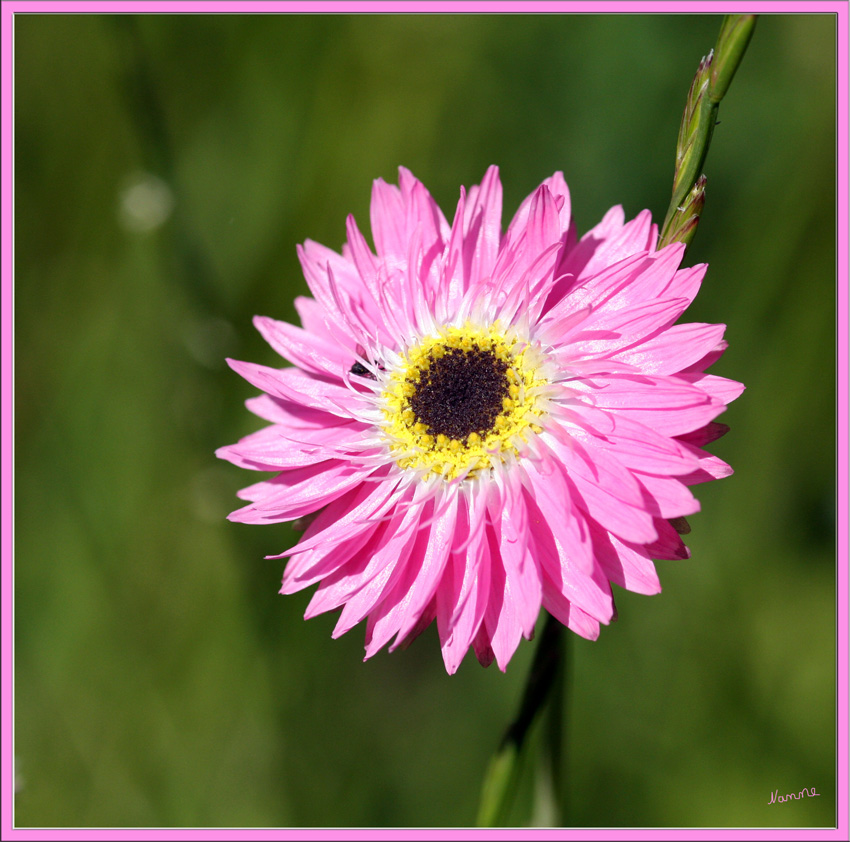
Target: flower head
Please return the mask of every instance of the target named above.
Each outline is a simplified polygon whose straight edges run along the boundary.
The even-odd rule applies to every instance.
[[[612,208],[598,225],[577,241],[564,176],[555,173],[523,202],[504,234],[501,229],[502,192],[497,168],[491,166],[480,185],[462,192],[451,226],[424,186],[402,167],[398,187],[376,180],[370,205],[374,252],[349,216],[342,255],[309,240],[298,252],[312,296],[295,299],[302,327],[257,316],[254,324],[275,350],[294,365],[281,369],[230,360],[231,367],[264,393],[246,404],[270,425],[217,454],[248,469],[279,472],[239,492],[248,504],[229,516],[237,522],[272,523],[312,517],[301,542],[275,558],[289,557],[281,593],[291,593],[319,583],[305,616],[341,608],[335,638],[366,618],[366,656],[408,642],[436,619],[446,669],[453,674],[471,645],[481,663],[506,667],[522,636],[531,638],[541,606],[574,632],[593,640],[614,614],[611,583],[646,595],[661,591],[652,559],[686,559],[688,552],[670,521],[699,511],[689,486],[732,473],[724,462],[700,449],[727,430],[714,420],[744,387],[704,372],[724,351],[724,324],[675,324],[697,292],[707,266],[679,269],[685,247],[677,242],[656,252],[657,230],[646,210],[627,223],[621,207]]]

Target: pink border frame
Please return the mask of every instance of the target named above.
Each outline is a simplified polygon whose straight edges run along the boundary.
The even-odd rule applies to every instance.
[[[833,829],[630,830],[626,829],[476,830],[402,829],[132,829],[17,830],[12,827],[14,792],[13,724],[13,300],[13,18],[16,13],[441,13],[721,13],[733,12],[835,14],[838,19],[837,117],[838,187],[837,229],[840,235],[848,230],[848,2],[770,2],[759,0],[743,4],[706,0],[647,2],[600,0],[596,2],[559,2],[551,0],[452,2],[429,0],[350,2],[319,0],[312,2],[278,2],[271,0],[62,0],[4,0],[0,6],[0,77],[2,102],[0,133],[2,138],[0,210],[3,216],[0,231],[0,377],[0,523],[2,634],[2,754],[0,758],[0,834],[3,840],[177,839],[182,840],[272,840],[283,839],[348,840],[409,839],[531,840],[580,839],[641,840],[657,839],[844,840],[850,838],[848,821],[848,407],[848,239],[838,236],[837,259],[838,510],[837,739],[838,826]]]

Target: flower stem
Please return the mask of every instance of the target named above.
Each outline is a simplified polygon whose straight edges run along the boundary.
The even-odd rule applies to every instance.
[[[569,678],[571,636],[561,634],[558,644],[560,651],[546,709],[545,726],[539,750],[537,783],[531,822],[532,827],[562,827],[568,811],[563,762],[567,740],[565,712],[566,696],[566,685]]]
[[[700,63],[689,91],[678,135],[672,199],[662,227],[658,248],[674,242],[690,243],[695,233],[705,199],[705,178],[702,171],[715,127],[720,102],[727,91],[752,37],[757,15],[726,15],[723,19],[716,46]]]
[[[480,827],[496,827],[504,824],[510,811],[519,776],[519,760],[530,729],[540,716],[551,696],[548,733],[543,737],[543,785],[551,797],[547,797],[547,823],[559,824],[560,782],[562,724],[564,692],[564,651],[563,626],[551,616],[547,616],[517,715],[506,731],[497,750],[492,758],[484,780],[476,824]]]

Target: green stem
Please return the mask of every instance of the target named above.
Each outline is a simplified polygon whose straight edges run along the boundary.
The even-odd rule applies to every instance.
[[[560,643],[561,653],[551,687],[549,700],[546,706],[545,727],[540,741],[537,780],[531,823],[532,827],[561,827],[565,824],[564,817],[569,815],[565,785],[564,764],[565,747],[567,743],[566,700],[566,685],[569,679],[571,635],[563,635]]]
[[[672,199],[665,218],[659,243],[659,248],[674,242],[689,244],[694,235],[705,198],[705,177],[702,172],[715,127],[720,102],[727,91],[752,37],[757,15],[725,15],[715,48],[701,61],[689,91],[678,137]]]
[[[558,706],[550,711],[550,729],[546,741],[547,764],[551,770],[551,780],[555,794],[559,795],[563,704],[564,656],[563,626],[549,615],[542,631],[518,713],[506,731],[496,752],[492,758],[483,784],[477,820],[478,827],[494,827],[503,825],[509,813],[518,781],[520,756],[530,730],[544,709],[554,688],[554,701]]]
[[[562,634],[561,655],[549,709],[547,746],[550,750],[553,788],[558,813],[554,818],[558,819],[553,825],[561,826],[564,818],[568,813],[567,791],[565,787],[564,760],[566,747],[568,743],[568,723],[566,717],[566,705],[568,701],[566,690],[570,676],[571,662],[571,646],[572,636]]]

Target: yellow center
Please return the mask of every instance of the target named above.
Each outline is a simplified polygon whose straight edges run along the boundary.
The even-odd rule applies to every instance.
[[[537,350],[511,333],[502,331],[497,323],[488,328],[448,327],[402,354],[402,364],[389,375],[383,397],[384,426],[394,456],[400,467],[451,480],[486,471],[509,453],[515,454],[529,431],[542,432],[538,422],[543,414],[541,390],[546,384],[539,371],[542,360]]]

